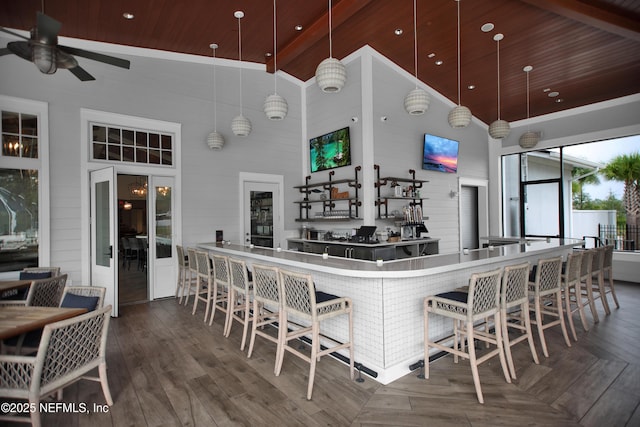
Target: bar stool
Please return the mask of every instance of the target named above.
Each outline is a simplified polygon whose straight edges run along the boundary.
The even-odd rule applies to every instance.
[[[614,247],[613,245],[606,245],[604,252],[604,257],[602,271],[602,288],[601,293],[606,304],[606,307],[608,307],[608,302],[606,296],[607,293],[610,293],[613,298],[616,308],[620,309],[620,306],[616,295],[613,281],[612,262]],[[609,314],[611,310],[607,310],[607,314]]]
[[[280,282],[279,269],[273,266],[260,265],[253,263],[253,320],[249,347],[247,357],[251,358],[256,336],[260,336],[278,345],[282,338],[281,335],[285,332],[285,328],[281,327],[278,328],[278,335],[275,337],[262,330],[265,326],[269,325],[273,326],[283,324],[281,317],[283,312],[280,301]],[[277,356],[274,368],[274,373],[276,372],[277,364]],[[278,348],[275,356],[279,354]]]
[[[587,281],[587,285],[590,289],[591,297],[594,301],[594,309],[595,307],[595,300],[600,299],[604,308],[606,316],[611,313],[606,299],[606,295],[604,289],[604,272],[605,250],[605,246],[594,248],[591,270],[591,275]],[[593,316],[597,319],[597,313]]]
[[[225,321],[228,310],[228,302],[230,286],[230,274],[228,256],[214,255],[211,256],[213,263],[213,271],[214,285],[211,316],[209,321],[209,325],[212,325],[216,310],[219,310],[225,313]]]
[[[498,354],[506,382],[511,382],[503,347],[500,307],[500,289],[502,269],[497,269],[492,271],[471,274],[469,283],[468,292],[451,291],[424,298],[424,331],[425,379],[429,379],[429,348],[433,347],[454,355],[454,363],[458,362],[459,357],[469,359],[477,397],[480,403],[484,403],[477,366]],[[432,342],[429,337],[429,317],[430,313],[453,319],[453,335]],[[492,344],[497,347],[478,358],[475,349],[475,340],[483,341],[488,344]],[[490,333],[490,329],[486,327],[484,331],[475,330],[474,323],[480,320],[488,321],[490,317],[494,317],[494,334]],[[453,347],[448,345],[453,338]],[[465,337],[467,343],[466,348],[464,342]]]
[[[581,251],[568,254],[566,262],[564,265],[564,270],[561,274],[562,286],[562,295],[565,305],[564,309],[574,341],[578,341],[573,320],[573,313],[578,312],[584,329],[588,329],[584,307],[581,302],[580,280],[583,254]]]
[[[206,323],[211,308],[211,304],[214,299],[215,287],[212,274],[211,263],[209,257],[209,253],[205,251],[195,251],[197,270],[197,276],[196,281],[197,285],[197,289],[194,296],[195,298],[193,306],[192,315],[195,315],[199,301],[202,301],[206,303],[206,307],[204,317],[204,322]]]
[[[198,274],[197,265],[196,248],[187,248],[187,260],[188,258],[187,267],[188,265],[187,274],[187,278],[186,297],[184,301],[184,305],[188,305],[190,294],[191,296],[192,290],[194,293],[198,291]]]
[[[563,336],[568,347],[571,347],[564,319],[562,306],[561,285],[561,279],[562,257],[556,257],[547,259],[540,259],[537,264],[535,272],[535,281],[529,283],[529,295],[533,300],[533,307],[529,307],[534,313],[536,319],[531,322],[536,325],[544,356],[549,358],[546,342],[544,335],[544,330],[559,324],[561,328]],[[547,323],[542,322],[546,315],[557,319]]]
[[[184,251],[184,247],[180,245],[176,245],[176,250],[178,262],[178,275],[176,287],[175,296],[178,300],[179,304],[181,304],[185,292],[185,288],[187,285],[188,260]]]
[[[287,271],[280,268],[280,294],[283,306],[282,322],[279,327],[283,329],[277,355],[276,377],[280,374],[283,362],[285,350],[310,363],[309,378],[307,392],[307,399],[311,400],[313,388],[316,364],[322,356],[343,349],[349,349],[350,371],[350,378],[354,380],[353,335],[353,307],[351,299],[316,291],[311,275]],[[340,315],[346,315],[348,319],[348,342],[341,343],[320,333],[320,322]],[[311,355],[307,356],[295,347],[288,344],[290,340],[295,340],[311,333]],[[290,316],[311,324],[308,326],[300,326],[291,321]],[[320,344],[321,335],[324,343],[332,343],[321,351]],[[289,331],[288,327],[291,322],[297,329]]]
[[[507,266],[503,270],[500,298],[500,306],[502,326],[502,335],[504,344],[504,348],[510,372],[512,379],[516,379],[516,374],[511,351],[511,347],[527,339],[535,365],[540,363],[537,354],[534,343],[529,312],[528,281],[530,266],[530,262],[520,264]],[[509,327],[517,330],[521,333],[514,339],[510,341],[509,332]]]
[[[248,272],[245,261],[232,258],[228,258],[231,281],[229,293],[228,308],[225,321],[224,336],[229,337],[233,321],[236,320],[243,325],[243,334],[240,349],[244,350],[245,343],[249,325],[253,319],[250,312],[251,304],[251,294],[252,284],[248,277]]]
[[[592,277],[592,271],[593,259],[597,252],[596,247],[583,251],[583,255],[581,264],[580,281],[580,296],[583,307],[589,305],[594,322],[594,323],[598,323],[599,319],[595,304],[591,279]]]

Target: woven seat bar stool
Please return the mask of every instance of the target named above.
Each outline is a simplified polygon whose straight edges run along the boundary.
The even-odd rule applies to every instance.
[[[560,325],[565,342],[568,347],[571,347],[564,319],[564,315],[562,305],[561,271],[562,265],[562,257],[553,257],[555,258],[540,259],[536,265],[535,274],[535,280],[529,283],[529,297],[533,299],[533,305],[530,304],[530,310],[534,312],[535,318],[532,322],[536,325],[543,352],[546,358],[550,356],[549,355],[544,334],[544,330],[557,325]],[[544,319],[545,315],[556,319],[545,323]]]
[[[185,296],[185,291],[188,292],[190,288],[191,282],[190,284],[191,278],[189,272],[189,265],[188,258],[182,245],[176,245],[176,250],[178,262],[178,275],[175,294],[175,297],[178,298],[178,303],[181,304],[184,296]],[[189,280],[188,282],[187,277]]]
[[[608,302],[606,296],[607,293],[610,293],[617,308],[619,309],[620,307],[615,291],[613,279],[613,262],[612,264],[614,247],[613,245],[606,245],[604,251],[602,271],[602,287],[601,294],[606,307],[607,308],[609,307]],[[607,314],[609,314],[611,310],[607,310]]]
[[[228,261],[231,279],[231,284],[229,294],[228,308],[225,321],[224,336],[229,337],[234,320],[237,321],[243,325],[243,332],[240,349],[244,350],[249,325],[253,319],[251,315],[251,296],[252,284],[248,276],[247,266],[245,261],[229,257]]]
[[[482,363],[497,355],[499,357],[505,379],[510,384],[511,379],[507,364],[503,347],[500,307],[500,291],[502,269],[472,274],[469,283],[468,292],[452,291],[424,298],[424,341],[425,361],[428,361],[430,348],[434,348],[454,355],[454,363],[458,362],[459,357],[469,360],[478,401],[484,403],[478,371],[478,366]],[[452,319],[454,323],[453,335],[433,341],[429,337],[429,315],[438,315]],[[496,346],[479,357],[476,356],[475,339]],[[494,334],[490,333],[490,329],[478,330],[474,329],[474,323],[480,321],[488,321],[490,317],[494,318]],[[425,366],[425,378],[429,379],[429,362]],[[448,345],[453,338],[453,346]],[[466,338],[467,345],[463,344]]]
[[[594,248],[593,259],[592,257],[591,275],[587,281],[587,286],[594,302],[594,309],[595,307],[595,300],[600,299],[607,316],[610,312],[610,310],[606,298],[604,287],[604,272],[605,250],[605,246]],[[593,318],[598,319],[597,311]]]
[[[211,316],[210,315],[209,325],[213,324],[214,317],[217,309],[221,311],[226,315],[228,311],[228,302],[230,287],[230,279],[231,281],[228,257],[226,256],[212,254],[213,266],[214,290],[213,294]]]
[[[592,279],[592,273],[593,259],[597,254],[597,248],[592,248],[584,251],[581,264],[580,281],[580,296],[583,306],[589,306],[593,319],[594,323],[599,323],[599,318],[595,304],[595,299],[593,294]]]
[[[309,378],[307,390],[307,399],[310,400],[312,396],[316,365],[322,356],[344,349],[349,349],[350,379],[354,380],[353,319],[353,308],[351,299],[316,291],[311,275],[293,272],[280,269],[280,296],[282,300],[283,313],[280,328],[284,329],[278,349],[276,375],[280,375],[285,352],[290,352],[310,364]],[[321,334],[321,322],[339,316],[348,316],[348,342],[338,342],[332,338]],[[288,342],[311,334],[311,351],[309,356],[301,352],[297,346],[292,346]],[[292,316],[297,321],[304,322],[310,326],[301,326],[292,322]],[[322,337],[325,348],[321,349],[320,338]],[[295,328],[289,331],[289,323]]]
[[[562,295],[564,302],[564,309],[574,341],[578,341],[573,320],[573,314],[578,311],[582,324],[584,330],[588,330],[588,326],[586,320],[586,315],[584,311],[584,307],[581,301],[580,279],[582,264],[582,259],[583,255],[582,250],[568,254],[566,262],[564,266],[564,272],[561,273],[562,287]]]
[[[203,301],[206,305],[204,317],[205,324],[210,312],[216,291],[215,283],[214,283],[209,253],[205,251],[195,251],[197,274],[197,289],[194,296],[195,298],[192,313],[193,316],[196,312],[199,301]]]
[[[280,293],[280,282],[279,269],[274,266],[269,266],[253,263],[253,320],[247,357],[250,358],[252,354],[256,336],[262,337],[278,345],[282,337],[279,335],[285,332],[285,328],[278,326],[278,332],[275,337],[262,329],[269,325],[274,326],[283,324],[281,318],[282,312]],[[274,366],[274,373],[276,372],[277,362],[277,358]],[[276,355],[280,353],[276,348]]]
[[[187,262],[186,281],[185,286],[186,295],[183,303],[187,306],[189,302],[189,298],[192,293],[197,293],[198,289],[198,274],[197,263],[196,248],[187,248]]]
[[[527,339],[534,364],[540,364],[535,347],[529,313],[528,281],[530,266],[530,262],[520,264],[507,266],[503,270],[500,298],[500,304],[502,327],[502,334],[504,345],[504,349],[512,379],[516,379],[515,368],[511,351],[511,347]],[[520,332],[518,336],[511,340],[509,336],[509,327]]]

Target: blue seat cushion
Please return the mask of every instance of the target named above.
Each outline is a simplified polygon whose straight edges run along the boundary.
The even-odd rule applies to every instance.
[[[78,295],[70,293],[67,293],[64,298],[60,306],[66,308],[84,308],[90,311],[95,310],[99,300],[99,297],[85,296]]]
[[[29,272],[21,271],[19,277],[20,280],[36,280],[48,278],[51,278],[51,272]]]
[[[448,299],[460,302],[465,303],[468,301],[468,293],[459,291],[449,291],[451,292],[440,293],[442,294],[437,294],[436,297]]]
[[[320,303],[339,298],[338,296],[320,291],[315,291],[316,301],[316,303]]]

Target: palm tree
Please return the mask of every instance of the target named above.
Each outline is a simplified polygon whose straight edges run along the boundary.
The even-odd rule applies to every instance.
[[[574,208],[579,209],[583,209],[586,201],[588,201],[588,195],[584,195],[583,188],[585,184],[597,185],[601,182],[593,169],[576,167],[572,169],[571,173],[572,177],[572,192],[574,195]]]
[[[601,172],[606,179],[615,181],[624,182],[624,186],[623,203],[626,211],[627,225],[636,228],[633,238],[634,242],[639,242],[640,233],[636,230],[640,218],[640,151],[635,153],[619,155],[610,161]]]

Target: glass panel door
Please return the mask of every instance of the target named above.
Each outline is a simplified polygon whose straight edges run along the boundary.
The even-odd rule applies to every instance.
[[[148,249],[151,290],[150,300],[174,296],[177,276],[174,245],[176,227],[175,223],[176,199],[174,189],[174,177],[167,177],[151,176],[149,188],[151,189],[150,210],[150,223],[148,239]]]
[[[251,234],[250,243],[256,246],[269,247],[274,248],[273,233],[273,193],[269,191],[250,191],[251,207]]]

